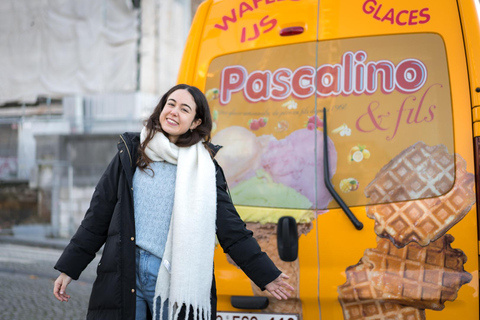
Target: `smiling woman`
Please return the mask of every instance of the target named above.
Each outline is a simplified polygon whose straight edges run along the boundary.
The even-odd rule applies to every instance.
[[[61,273],[54,285],[54,295],[61,301],[69,301],[66,289],[72,279],[76,280],[104,243],[103,256],[97,268],[97,278],[93,286],[87,319],[147,319],[151,313],[154,319],[216,319],[216,293],[213,264],[216,237],[223,248],[254,282],[280,300],[287,299],[294,289],[285,280],[289,277],[282,273],[262,250],[239,216],[229,196],[223,171],[214,158],[220,147],[210,143],[212,121],[207,100],[198,88],[182,84],[171,88],[162,98],[147,121],[141,133],[124,133],[118,145],[119,150],[97,185],[90,207],[79,229],[55,266]]]

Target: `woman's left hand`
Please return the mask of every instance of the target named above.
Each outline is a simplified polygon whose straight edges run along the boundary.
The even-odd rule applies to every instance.
[[[284,281],[284,279],[289,279],[288,275],[282,273],[279,277],[265,286],[265,289],[275,297],[276,299],[281,300],[287,299],[291,296],[291,292],[294,292],[294,288],[291,285]]]

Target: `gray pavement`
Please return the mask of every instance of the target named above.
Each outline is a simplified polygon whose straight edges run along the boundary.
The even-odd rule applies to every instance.
[[[74,281],[68,286],[67,293],[72,297],[69,302],[59,302],[53,295],[53,284],[59,272],[53,269],[54,264],[61,254],[63,249],[68,242],[67,240],[7,236],[1,235],[0,240],[0,319],[19,320],[81,319],[85,319],[91,287],[95,278],[95,269],[100,259],[99,254],[82,274],[78,281]]]

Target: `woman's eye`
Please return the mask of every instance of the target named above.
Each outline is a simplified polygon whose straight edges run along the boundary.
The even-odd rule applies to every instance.
[[[188,108],[182,108],[182,110],[183,112],[187,112],[188,114],[189,110]]]

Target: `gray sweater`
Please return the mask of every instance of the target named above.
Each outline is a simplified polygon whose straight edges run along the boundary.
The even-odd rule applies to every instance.
[[[133,191],[136,241],[136,245],[145,250],[150,252],[156,256],[162,258],[164,251],[168,233],[172,213],[174,198],[177,166],[166,162],[151,162],[150,167],[154,172],[154,176],[149,168],[144,172],[137,168],[134,174],[133,181]]]

